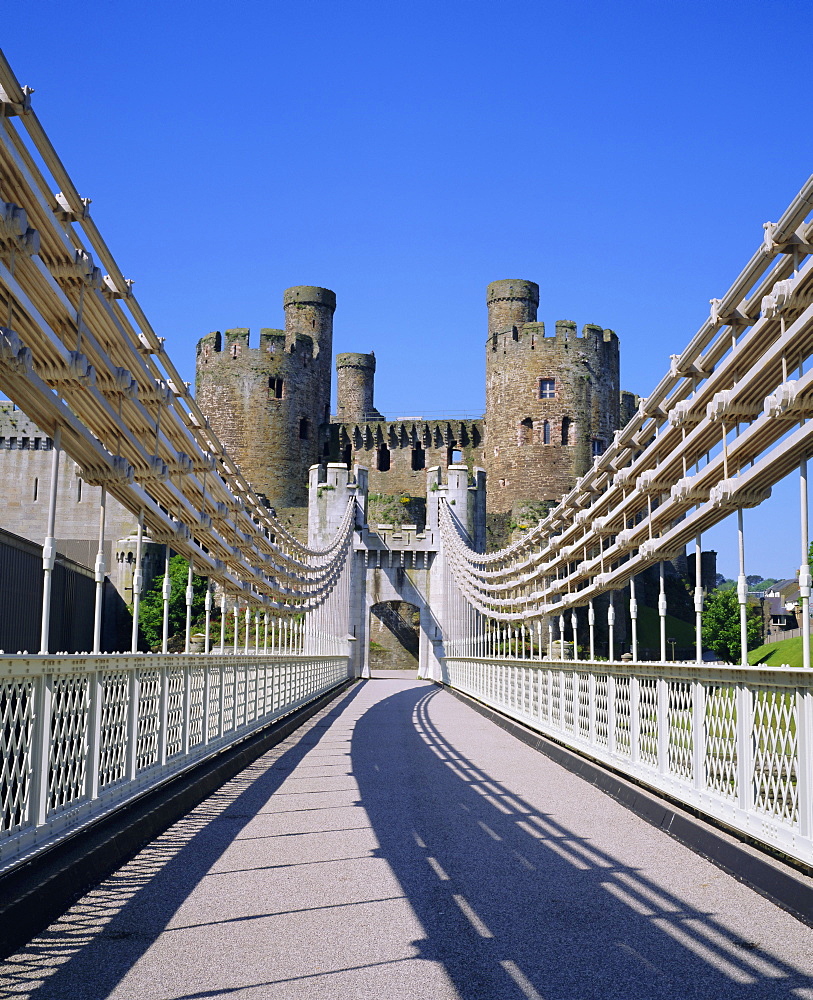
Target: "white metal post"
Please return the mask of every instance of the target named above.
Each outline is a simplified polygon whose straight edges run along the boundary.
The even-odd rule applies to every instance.
[[[185,594],[186,604],[185,637],[185,653],[189,653],[191,649],[191,628],[192,606],[194,594],[193,585],[193,569],[191,561],[188,566],[187,585]]]
[[[100,495],[98,548],[95,563],[95,594],[94,619],[93,652],[98,654],[101,650],[101,632],[105,577],[106,572],[104,546],[105,537],[106,490],[102,485]]]
[[[611,591],[607,614],[608,630],[608,660],[613,663],[614,657],[614,630],[615,620],[614,597],[614,593]]]
[[[61,440],[61,427],[56,427],[53,438],[53,450],[51,466],[51,480],[49,488],[49,499],[48,518],[42,555],[43,573],[43,588],[41,630],[40,652],[47,654],[49,650],[50,618],[52,579],[56,553],[55,542],[55,525]]]
[[[226,616],[227,598],[225,589],[221,592],[220,605],[220,645],[219,652],[221,655],[225,654],[225,636]]]
[[[233,624],[234,628],[233,645],[233,654],[236,655],[238,651],[238,623],[239,607],[237,602],[235,601],[233,608]],[[236,674],[235,676],[235,686],[236,684]]]
[[[163,610],[162,633],[162,653],[168,653],[169,613],[169,602],[172,589],[170,575],[170,547],[167,543],[165,546],[165,568],[164,579],[162,587]]]
[[[630,600],[629,604],[631,623],[631,650],[633,663],[638,661],[638,638],[637,625],[638,609],[636,597],[635,582],[635,577],[630,578]]]
[[[574,652],[573,659],[578,660],[578,631],[577,633],[578,625],[577,614],[574,607],[571,617],[571,621],[573,636],[573,648]]]
[[[269,616],[267,611],[265,611],[264,616],[264,629],[263,650],[264,654],[268,654],[268,638]]]
[[[590,654],[591,663],[595,661],[595,612],[592,598],[589,602],[588,611],[589,638]]]
[[[204,652],[208,654],[211,648],[210,636],[211,622],[211,614],[213,602],[213,598],[211,586],[211,580],[208,580],[205,598],[205,629]]]
[[[740,620],[741,662],[743,666],[748,666],[747,633],[747,583],[745,572],[744,539],[743,512],[742,508],[738,508],[738,539],[739,561],[739,572],[737,590],[739,604]]]
[[[244,652],[247,656],[249,652],[250,632],[251,612],[248,603],[245,610],[245,623]]]
[[[699,665],[702,661],[702,621],[703,603],[701,535],[697,534],[695,541],[695,584],[694,595],[696,661]]]
[[[133,616],[131,638],[131,653],[138,653],[138,630],[140,610],[140,604],[143,581],[142,563],[143,553],[144,512],[143,507],[139,512],[137,534],[136,555],[133,579]]]
[[[665,662],[667,658],[666,649],[666,624],[667,602],[665,592],[665,565],[663,561],[659,562],[659,591],[658,606],[660,637],[660,653],[661,661]]]

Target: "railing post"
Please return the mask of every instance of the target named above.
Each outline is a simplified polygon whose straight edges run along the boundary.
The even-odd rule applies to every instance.
[[[590,654],[590,661],[595,663],[595,612],[592,598],[589,602],[588,611],[589,638]]]
[[[607,705],[608,727],[608,751],[609,755],[614,756],[616,752],[616,679],[614,675],[608,671],[607,678]]]
[[[185,755],[189,752],[190,745],[191,711],[192,668],[188,660],[183,664],[182,671],[183,694],[182,697],[182,728],[181,753]]]
[[[694,788],[699,791],[705,790],[706,784],[706,759],[705,688],[704,682],[699,679],[692,682],[692,707],[693,711],[692,726]]]
[[[101,733],[101,722],[103,691],[103,675],[101,670],[97,669],[88,676],[89,696],[87,755],[85,778],[85,790],[87,798],[92,801],[99,797],[99,773]]]
[[[657,702],[657,720],[658,726],[657,730],[658,748],[658,770],[663,775],[668,774],[668,760],[670,729],[669,718],[669,680],[659,675],[656,682]]]
[[[754,761],[752,740],[753,722],[753,698],[754,694],[746,683],[741,682],[736,685],[736,695],[737,717],[736,736],[738,799],[738,806],[745,812],[749,812],[753,809],[754,793]]]
[[[31,800],[31,819],[34,827],[40,827],[46,823],[48,811],[51,737],[51,722],[53,691],[53,675],[48,673],[42,675],[35,681],[36,701],[32,739],[32,777]]]
[[[797,781],[800,836],[809,844],[813,838],[813,696],[808,683],[806,687],[797,688],[796,695],[797,717]]]
[[[595,745],[596,739],[595,729],[596,711],[596,682],[595,673],[591,670],[588,676],[588,740],[591,746]]]
[[[630,677],[630,758],[633,763],[637,763],[640,759],[640,736],[641,732],[640,717],[640,680],[637,674],[631,672]]]
[[[137,773],[138,725],[140,690],[139,668],[134,664],[129,673],[128,682],[127,728],[126,749],[126,777],[128,781],[134,780]]]
[[[630,597],[629,606],[631,622],[631,644],[632,662],[638,662],[638,641],[637,624],[638,608],[636,598],[634,575],[630,580]]]
[[[166,659],[163,659],[159,674],[159,719],[158,742],[158,763],[162,766],[166,764],[168,747],[168,706],[169,684],[169,675],[166,665]]]

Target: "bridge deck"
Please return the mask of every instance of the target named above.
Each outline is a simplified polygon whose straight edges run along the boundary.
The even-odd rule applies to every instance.
[[[687,997],[714,998],[813,998],[813,931],[559,766],[523,745],[436,687],[397,674],[356,686],[152,843],[0,969],[0,995],[9,997],[186,1000],[220,997],[325,1000],[371,998],[495,1000]]]

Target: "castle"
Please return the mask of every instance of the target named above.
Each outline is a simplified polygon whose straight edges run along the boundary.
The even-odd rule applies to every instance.
[[[372,495],[407,499],[425,496],[426,468],[462,464],[487,471],[487,508],[493,515],[506,515],[529,503],[555,504],[604,449],[638,403],[633,394],[619,391],[619,340],[613,331],[587,324],[579,335],[575,322],[557,322],[552,336],[538,320],[539,286],[529,280],[504,280],[491,283],[487,289],[486,411],[482,420],[420,419],[386,420],[374,405],[375,354],[347,353],[337,356],[337,400],[334,414],[330,408],[330,372],[335,294],[328,289],[304,286],[284,292],[285,329],[261,329],[257,348],[250,346],[248,329],[210,333],[197,343],[196,396],[212,427],[253,487],[278,512],[304,506],[309,467],[323,461],[367,466]]]
[[[507,541],[511,528],[521,530],[570,488],[631,414],[638,398],[619,390],[619,342],[615,332],[588,324],[579,335],[573,322],[557,322],[552,336],[538,320],[539,286],[527,280],[501,280],[487,286],[488,327],[485,349],[486,411],[481,420],[415,419],[386,420],[374,405],[375,355],[345,352],[336,358],[338,391],[335,412],[331,412],[332,341],[335,292],[310,285],[291,288],[283,293],[284,329],[261,329],[257,346],[252,348],[247,328],[210,333],[198,342],[196,356],[197,401],[223,445],[265,502],[304,535],[310,468],[332,462],[367,467],[371,501],[370,522],[414,523],[420,532],[426,517],[427,469],[466,466],[472,481],[482,486],[484,469],[492,533],[483,541],[493,548]],[[41,544],[44,539],[52,464],[50,440],[13,404],[0,405],[0,501],[3,507],[2,529]],[[79,469],[64,454],[60,456],[57,521],[59,553],[85,566],[93,566],[97,550],[99,488],[83,483]],[[135,518],[110,498],[107,506],[105,564],[112,583],[126,604],[132,600]],[[145,550],[145,580],[163,568],[163,548],[156,545]]]

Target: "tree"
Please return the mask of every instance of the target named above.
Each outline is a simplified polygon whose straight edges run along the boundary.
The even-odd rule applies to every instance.
[[[168,630],[172,649],[182,648],[185,635],[186,611],[186,592],[188,573],[188,563],[181,555],[173,555],[170,561],[169,574],[172,587],[169,603]],[[163,613],[163,598],[162,593],[164,573],[155,578],[142,597],[139,618],[139,628],[150,648],[159,651],[162,643]],[[193,575],[193,585],[192,624],[193,631],[200,627],[205,611],[206,580]]]
[[[741,662],[740,629],[740,614],[737,591],[733,589],[718,589],[709,594],[704,604],[702,638],[704,646],[711,649],[724,660],[731,663]],[[749,649],[759,645],[762,637],[762,618],[758,607],[750,605],[746,607],[746,628],[747,644]]]

